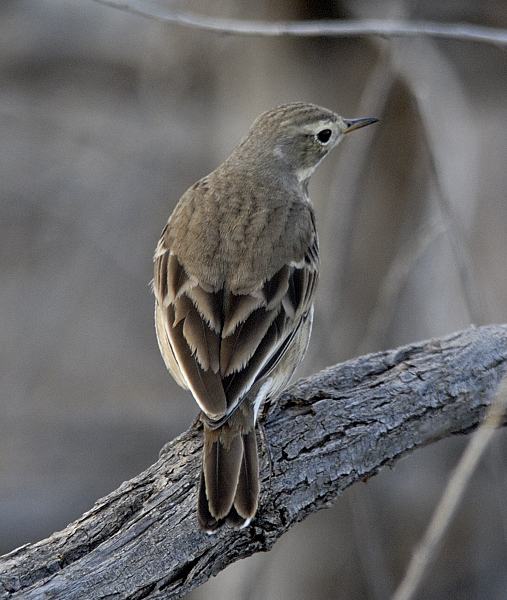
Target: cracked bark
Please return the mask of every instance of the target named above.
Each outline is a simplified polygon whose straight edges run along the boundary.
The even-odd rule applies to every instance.
[[[261,447],[261,500],[258,514],[250,527],[240,532],[225,528],[212,537],[200,532],[194,515],[202,439],[197,424],[163,448],[159,461],[103,499],[79,519],[44,541],[26,545],[0,558],[0,599],[101,599],[179,598],[233,562],[259,551],[269,550],[282,534],[308,514],[329,505],[347,486],[375,475],[381,468],[419,447],[454,434],[467,433],[478,425],[488,408],[507,365],[507,325],[468,329],[448,336],[354,359],[295,383],[265,417],[264,428],[272,460],[271,470]]]

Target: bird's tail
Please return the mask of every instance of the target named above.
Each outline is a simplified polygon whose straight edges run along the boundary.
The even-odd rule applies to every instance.
[[[257,511],[260,486],[256,435],[253,418],[245,418],[243,415],[236,414],[217,429],[211,429],[205,422],[204,429],[204,451],[197,511],[200,527],[211,534],[226,522],[235,527],[247,527]]]

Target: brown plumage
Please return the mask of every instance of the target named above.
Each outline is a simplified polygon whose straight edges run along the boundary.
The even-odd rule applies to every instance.
[[[191,391],[199,406],[204,427],[203,467],[198,502],[198,519],[202,528],[211,533],[225,522],[237,527],[247,526],[257,511],[259,492],[258,465],[255,423],[260,406],[266,398],[275,397],[287,384],[305,353],[311,330],[313,303],[318,277],[318,242],[313,208],[307,190],[309,178],[316,166],[345,133],[373,122],[377,119],[345,120],[330,111],[311,104],[295,103],[276,108],[261,115],[232,155],[218,168],[192,186],[179,201],[163,232],[155,254],[154,290],[156,301],[155,317],[158,342],[164,361],[177,382]]]

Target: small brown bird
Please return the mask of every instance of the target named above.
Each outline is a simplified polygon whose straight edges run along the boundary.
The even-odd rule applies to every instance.
[[[269,110],[256,119],[245,137],[227,160],[214,171],[193,185],[181,198],[162,233],[155,255],[154,285],[156,330],[160,350],[166,365],[178,384],[191,391],[200,408],[204,429],[204,452],[197,512],[200,525],[206,532],[213,532],[225,522],[236,527],[247,527],[256,513],[259,495],[258,461],[255,425],[259,410],[265,399],[274,398],[286,386],[305,353],[311,332],[314,298],[319,271],[319,254],[314,209],[308,194],[308,182],[315,168],[345,134],[379,120],[375,118],[349,120],[314,104],[292,103]]]

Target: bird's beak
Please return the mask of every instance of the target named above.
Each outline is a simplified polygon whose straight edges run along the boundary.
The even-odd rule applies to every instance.
[[[379,121],[379,119],[374,117],[367,117],[369,118],[348,119],[344,119],[344,124],[345,122],[346,128],[342,132],[342,134],[346,134],[350,132],[363,127],[374,123]]]

